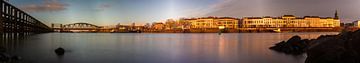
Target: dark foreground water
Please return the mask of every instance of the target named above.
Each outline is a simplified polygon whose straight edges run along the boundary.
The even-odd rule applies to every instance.
[[[294,35],[299,35],[303,38],[315,38],[321,35],[330,34],[338,34],[335,32],[310,32],[308,33],[226,33],[219,35],[216,33],[138,33],[140,34],[134,33],[49,33],[33,35],[29,37],[15,40],[2,41],[1,46],[8,49],[11,53],[22,57],[22,62],[31,63],[304,63],[306,55],[295,56],[288,55],[267,49],[280,41],[289,39]],[[63,47],[67,51],[63,57],[58,57],[53,50],[59,47]]]

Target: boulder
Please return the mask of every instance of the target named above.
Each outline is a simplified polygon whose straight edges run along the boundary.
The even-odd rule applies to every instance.
[[[56,54],[61,56],[64,55],[65,51],[66,50],[60,47],[56,49],[55,48],[55,52]]]
[[[358,55],[353,49],[351,49],[344,47],[346,40],[339,39],[334,37],[330,37],[332,38],[327,38],[317,39],[318,44],[312,46],[308,48],[307,52],[307,56],[308,56],[305,62],[308,63],[359,63],[357,59]]]
[[[0,53],[0,61],[4,62],[5,61],[10,61],[11,57],[9,54],[5,53]]]
[[[306,59],[305,63],[360,63],[360,47],[358,46],[360,41],[359,35],[360,37],[360,31],[351,32],[345,31],[346,32],[342,32],[338,35],[331,35],[321,36],[318,38],[314,40],[314,44],[309,47],[306,52],[308,57]]]
[[[21,58],[22,57],[13,55],[3,52],[1,53],[0,54],[0,63],[10,63],[15,62],[19,60],[21,60]]]
[[[308,39],[302,40],[300,36],[293,36],[293,37],[289,39],[289,40],[285,42],[286,41],[283,41],[279,43],[275,44],[275,46],[269,48],[276,51],[281,52],[288,54],[292,54],[297,55],[304,53],[304,49],[309,46],[307,46],[309,40]]]
[[[287,42],[283,41],[270,48],[271,49],[276,51],[283,52],[289,54],[300,54],[306,52],[307,56],[305,63],[360,63],[360,30],[358,30],[353,32],[349,31],[343,31],[337,35],[322,35],[316,39],[305,39],[301,40],[300,36],[295,36],[290,39]]]

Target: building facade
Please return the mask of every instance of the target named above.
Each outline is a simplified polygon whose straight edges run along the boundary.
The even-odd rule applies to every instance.
[[[354,26],[358,27],[359,29],[360,27],[360,21],[359,23],[360,20],[355,21],[353,22]]]
[[[241,21],[241,26],[245,28],[268,28],[275,27],[273,28],[289,27],[323,27],[340,27],[340,21],[336,16],[335,18],[327,17],[310,16],[300,17],[296,17],[292,15],[285,15],[281,17],[272,17],[266,16],[268,17],[244,17]]]
[[[234,29],[238,28],[239,20],[240,19],[228,17],[205,17],[203,18],[198,18],[182,19],[185,21],[190,23],[190,28],[219,28],[220,26],[224,26],[225,28]]]

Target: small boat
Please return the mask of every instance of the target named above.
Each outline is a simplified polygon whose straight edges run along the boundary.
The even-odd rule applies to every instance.
[[[222,35],[220,34],[224,31],[225,27],[226,26],[219,26],[219,30],[218,35]]]
[[[279,28],[275,30],[273,30],[274,32],[281,33],[281,29]]]

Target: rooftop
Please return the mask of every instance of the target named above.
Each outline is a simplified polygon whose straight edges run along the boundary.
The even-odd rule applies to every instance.
[[[259,17],[245,17],[243,18],[250,19],[261,19],[266,18],[279,19],[283,19],[283,17],[295,17],[295,19],[299,19],[310,18],[314,18],[327,19],[336,19],[331,17],[327,17],[313,16],[307,16],[301,17],[297,17],[293,15],[284,15],[281,17],[273,17],[269,16]]]

